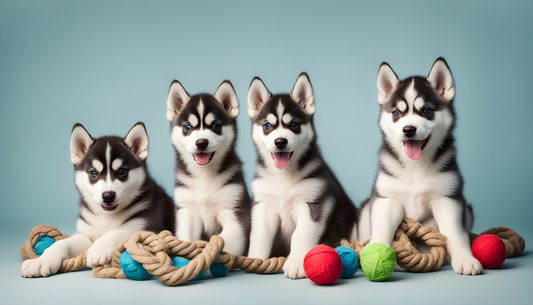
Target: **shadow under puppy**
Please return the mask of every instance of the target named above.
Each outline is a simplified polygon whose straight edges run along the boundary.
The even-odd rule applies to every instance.
[[[239,105],[234,89],[229,81],[222,82],[215,94],[198,94],[190,96],[178,81],[173,81],[170,87],[167,102],[167,117],[171,126],[171,141],[176,151],[176,181],[174,195],[175,202],[178,207],[176,235],[180,239],[187,241],[207,240],[213,235],[221,235],[225,242],[223,250],[236,255],[245,255],[249,241],[251,201],[245,185],[242,164],[235,150],[237,133],[236,118],[239,112]]]
[[[472,207],[466,203],[463,193],[463,180],[456,159],[456,150],[453,132],[456,122],[454,107],[455,88],[451,72],[444,58],[438,58],[434,63],[427,77],[413,76],[400,81],[389,65],[385,62],[380,67],[377,80],[378,96],[381,112],[379,123],[383,139],[383,143],[379,152],[379,166],[371,196],[362,206],[359,224],[359,240],[365,240],[371,237],[371,243],[382,243],[391,245],[396,230],[404,217],[409,217],[425,226],[433,227],[447,237],[446,246],[448,259],[456,273],[466,275],[474,275],[483,273],[482,265],[473,257],[470,249],[469,236],[473,221]]]
[[[87,252],[87,266],[91,267],[110,263],[117,244],[129,236],[139,231],[150,231],[156,233],[164,230],[175,231],[175,207],[172,200],[166,193],[149,175],[146,163],[148,152],[148,137],[143,123],[137,123],[128,133],[124,139],[113,135],[93,139],[81,124],[75,124],[71,134],[71,160],[74,165],[76,186],[80,195],[80,211],[77,223],[77,233],[52,245],[38,258],[25,261],[20,272],[23,277],[44,277],[57,273],[63,260]]]
[[[354,240],[357,236],[356,223],[358,211],[323,158],[319,149],[313,119],[315,108],[313,89],[306,73],[302,73],[298,78],[291,93],[272,95],[261,80],[256,77],[251,83],[248,95],[248,111],[253,123],[252,137],[256,147],[257,155],[256,175],[252,183],[253,196],[252,227],[249,257],[265,259],[274,256],[289,256],[283,268],[286,277],[293,279],[304,278],[303,260],[308,251],[318,244],[324,244],[334,247],[339,246],[342,239]]]

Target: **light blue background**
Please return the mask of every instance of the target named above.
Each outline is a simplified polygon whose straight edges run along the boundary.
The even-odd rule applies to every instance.
[[[95,137],[111,134],[124,136],[137,121],[145,122],[150,138],[149,169],[170,194],[174,181],[174,154],[169,137],[169,124],[165,117],[167,89],[173,79],[179,79],[189,93],[213,92],[224,79],[232,80],[240,102],[238,152],[243,160],[247,182],[254,176],[255,154],[250,135],[251,123],[246,111],[246,98],[249,82],[258,75],[272,92],[289,92],[299,72],[308,71],[314,88],[317,110],[315,118],[320,144],[326,159],[338,176],[353,201],[359,205],[370,193],[377,166],[377,152],[381,139],[377,124],[379,112],[376,90],[376,74],[381,61],[387,61],[401,79],[414,74],[426,76],[436,57],[444,56],[450,66],[456,82],[457,138],[460,167],[465,179],[465,195],[474,208],[476,219],[473,231],[478,232],[496,226],[509,226],[530,241],[533,236],[532,214],[533,174],[533,100],[531,92],[533,77],[533,1],[139,1],[19,1],[0,1],[0,223],[2,278],[0,288],[2,298],[14,303],[14,297],[28,291],[58,284],[66,285],[75,279],[86,284],[119,287],[130,290],[142,284],[129,281],[105,281],[92,278],[89,272],[55,276],[45,280],[26,280],[18,277],[21,261],[17,252],[33,226],[42,223],[54,225],[65,233],[74,233],[78,208],[78,194],[74,186],[69,144],[71,127],[78,121]],[[467,294],[473,289],[503,283],[520,296],[526,286],[520,279],[531,272],[532,257],[528,254],[507,264],[506,268],[475,279],[457,276],[450,270],[424,275],[397,273],[396,280],[386,284],[373,284],[360,277],[321,292],[331,300],[351,296],[359,290],[384,296],[383,291],[403,291],[412,282],[422,286],[430,278],[434,285],[454,284],[469,298],[492,302],[500,299]],[[267,285],[287,292],[291,297],[280,297],[279,302],[301,299],[319,300],[310,281],[288,281],[281,275],[262,277],[236,272],[233,277],[189,286],[191,298],[195,288],[218,289],[227,283],[251,285],[248,292],[260,294],[252,288]],[[452,293],[440,301],[455,300]],[[154,280],[149,286],[161,288]],[[429,295],[432,286],[423,289]],[[384,297],[393,299],[394,292]]]

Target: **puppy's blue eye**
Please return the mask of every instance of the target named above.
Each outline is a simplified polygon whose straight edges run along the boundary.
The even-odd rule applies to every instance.
[[[393,115],[398,116],[402,113],[398,110],[397,110],[393,112]]]
[[[295,122],[291,122],[290,125],[290,127],[294,129],[298,127],[299,125],[299,124]]]
[[[216,131],[220,129],[220,125],[217,124],[213,124],[211,128],[215,131]]]
[[[124,176],[126,174],[127,170],[123,168],[119,168],[118,173],[120,176]]]
[[[267,130],[271,128],[271,124],[270,123],[266,123],[265,125],[264,123],[264,128]]]
[[[428,115],[432,113],[433,111],[432,109],[425,107],[426,108],[422,108],[424,109],[422,110],[424,114]]]
[[[185,131],[190,131],[192,128],[192,126],[188,124],[189,125],[185,125],[184,128]]]
[[[91,170],[90,175],[92,178],[96,178],[98,175],[96,171],[92,171]]]

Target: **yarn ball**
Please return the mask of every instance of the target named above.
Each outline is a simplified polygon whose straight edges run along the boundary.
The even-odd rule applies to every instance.
[[[224,268],[223,264],[221,263],[212,263],[210,267],[210,272],[213,276],[218,277],[222,277],[226,275],[229,271],[228,269]]]
[[[34,247],[34,251],[36,255],[41,256],[45,250],[51,246],[52,244],[56,242],[53,238],[45,235],[41,235],[38,239]]]
[[[327,285],[332,283],[339,278],[342,272],[342,263],[339,254],[331,247],[324,245],[318,245],[309,251],[304,258],[304,269],[307,277],[316,284]]]
[[[361,266],[366,276],[372,281],[382,281],[388,279],[393,273],[394,268],[396,261],[396,256],[394,250],[389,246],[384,244],[378,243],[372,243],[364,247],[361,253]]]
[[[172,260],[174,266],[179,269],[184,267],[189,264],[190,261],[184,258],[180,257],[173,257]],[[205,272],[204,270],[203,272],[199,273],[196,277],[191,280],[192,281],[200,280],[204,276]]]
[[[473,256],[481,263],[483,267],[489,269],[493,269],[497,268],[502,265],[506,258],[506,248],[504,243],[501,238],[495,235],[490,234],[482,235],[475,239],[471,247]]]
[[[152,274],[148,273],[141,263],[134,260],[131,255],[128,251],[123,251],[120,258],[120,265],[123,272],[128,278],[136,280],[146,280],[152,277]]]
[[[342,265],[342,269],[341,278],[349,278],[353,276],[357,271],[359,267],[359,260],[355,251],[348,247],[344,246],[340,246],[335,248],[335,250],[339,255],[341,259]]]

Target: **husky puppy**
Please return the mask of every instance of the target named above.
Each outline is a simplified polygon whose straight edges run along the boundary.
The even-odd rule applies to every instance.
[[[188,241],[206,240],[213,235],[221,235],[225,242],[223,250],[236,255],[245,255],[249,242],[251,202],[245,185],[242,164],[235,150],[237,133],[236,118],[239,112],[239,105],[234,89],[229,81],[222,82],[215,94],[198,94],[190,96],[179,82],[175,80],[170,86],[167,102],[167,117],[171,126],[171,141],[176,151],[176,180],[174,198],[177,205],[177,238]]]
[[[358,211],[323,158],[319,149],[313,119],[315,108],[313,89],[307,74],[303,73],[298,77],[291,93],[272,95],[259,77],[254,78],[250,86],[248,97],[248,113],[252,120],[253,128],[252,135],[257,151],[256,175],[252,184],[254,203],[252,215],[252,229],[249,256],[264,259],[274,256],[289,256],[283,268],[286,277],[293,279],[304,278],[303,260],[308,251],[318,244],[326,244],[333,247],[338,246],[343,238],[353,240],[357,235],[355,221],[358,215]]]
[[[422,224],[436,229],[448,237],[446,246],[449,260],[455,272],[459,274],[472,275],[483,273],[482,265],[473,257],[470,249],[469,234],[473,221],[472,209],[463,196],[463,180],[458,167],[453,132],[456,120],[453,101],[455,96],[454,83],[450,69],[443,58],[438,58],[434,63],[427,77],[413,76],[400,81],[389,65],[383,62],[377,76],[378,99],[381,109],[379,124],[382,133],[383,143],[379,152],[379,164],[378,171],[370,198],[363,203],[359,223],[359,240],[365,240],[371,237],[371,243],[382,243],[391,245],[396,230],[404,217],[409,217]]]
[[[80,194],[80,211],[77,223],[77,233],[68,238],[56,242],[46,250],[39,258],[25,261],[22,266],[21,275],[25,277],[44,277],[57,273],[63,260],[87,252],[87,266],[91,267],[110,263],[117,244],[129,236],[139,231],[159,232],[163,230],[175,231],[175,207],[171,199],[166,193],[149,175],[146,164],[148,153],[148,138],[144,124],[139,122],[128,133],[125,138],[107,136],[93,139],[81,124],[75,124],[71,134],[71,160],[74,165],[76,186]]]

